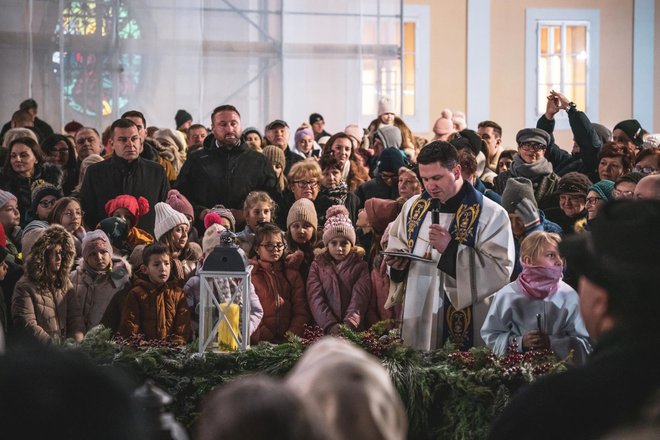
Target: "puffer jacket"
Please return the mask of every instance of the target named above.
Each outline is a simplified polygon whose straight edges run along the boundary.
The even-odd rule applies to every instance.
[[[190,315],[183,290],[168,283],[158,286],[153,283],[143,275],[139,274],[135,277],[134,287],[129,291],[123,306],[118,333],[124,337],[128,337],[141,334],[148,340],[166,340],[183,345],[187,342],[191,334],[190,325]]]
[[[371,281],[367,263],[362,258],[365,251],[358,247],[336,266],[325,248],[316,256],[311,266],[307,281],[307,298],[312,315],[316,322],[327,334],[335,324],[343,324],[353,329],[363,330],[365,326],[364,318],[370,301],[371,293]]]
[[[252,272],[252,281],[264,312],[260,325],[251,337],[251,342],[255,344],[261,341],[266,341],[274,343],[281,343],[286,342],[285,333],[289,331],[298,336],[303,336],[304,325],[308,324],[310,316],[308,309],[304,283],[299,272],[286,267],[282,261],[271,263],[256,259],[249,262],[254,265]]]
[[[110,302],[116,293],[128,286],[131,273],[129,264],[122,258],[113,258],[112,263],[112,269],[101,273],[96,272],[84,263],[80,264],[77,269],[70,273],[70,279],[73,285],[73,291],[82,313],[83,318],[86,331],[99,324]]]
[[[12,315],[15,329],[37,339],[40,343],[59,342],[69,337],[73,337],[75,333],[84,331],[84,326],[80,308],[73,291],[73,286],[69,280],[60,288],[50,288],[44,285],[39,285],[24,275],[16,284],[12,301]]]

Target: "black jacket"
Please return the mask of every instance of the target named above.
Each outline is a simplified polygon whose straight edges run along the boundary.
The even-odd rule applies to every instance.
[[[89,228],[95,228],[99,221],[107,217],[104,206],[110,200],[119,195],[126,194],[136,197],[143,196],[149,201],[150,211],[138,220],[138,227],[153,234],[155,221],[155,204],[165,200],[170,188],[163,167],[159,164],[140,157],[130,163],[114,154],[108,159],[92,165],[87,169],[81,190],[80,196],[82,207],[85,212],[84,220]]]
[[[555,144],[553,133],[555,125],[555,120],[549,120],[542,114],[537,123],[537,128],[543,129],[551,135],[551,142],[546,152],[545,156],[552,164],[556,174],[562,176],[569,172],[576,171],[586,175],[594,182],[599,180],[597,171],[598,163],[598,155],[602,146],[602,142],[585,113],[577,110],[570,110],[568,113],[569,122],[575,141],[580,148],[580,152],[579,156],[574,156],[563,150],[559,146]]]
[[[264,155],[251,149],[245,142],[230,150],[217,147],[214,136],[210,135],[205,139],[203,148],[196,150],[189,155],[182,168],[174,185],[182,194],[188,198],[194,209],[196,219],[204,209],[212,208],[215,204],[221,204],[230,209],[242,209],[245,198],[251,191],[264,191],[273,197],[276,191],[276,180],[274,171]]]
[[[360,185],[355,191],[355,195],[359,198],[360,202],[359,207],[362,208],[367,200],[371,198],[376,198],[396,200],[399,196],[398,190],[398,186],[396,183],[389,187],[380,177],[375,177],[370,180]]]

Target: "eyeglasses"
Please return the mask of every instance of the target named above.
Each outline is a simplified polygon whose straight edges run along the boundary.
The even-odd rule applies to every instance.
[[[84,215],[84,211],[65,211],[63,214],[63,216],[70,217],[70,218],[77,217],[81,217]]]
[[[319,183],[315,180],[307,180],[309,181],[303,180],[297,180],[292,182],[299,188],[304,188],[308,186],[311,188],[315,188],[318,184]]]
[[[380,176],[382,180],[386,180],[390,181],[397,178],[398,177],[395,173],[381,172],[380,171]]]
[[[632,198],[634,194],[634,191],[623,191],[616,189],[614,189],[613,192],[614,197],[618,199],[621,198]]]
[[[276,244],[270,243],[266,244],[263,244],[259,246],[263,247],[269,251],[272,252],[277,250],[278,251],[282,250],[287,246],[283,243],[278,243]]]
[[[542,144],[535,142],[521,142],[523,143],[519,144],[519,148],[526,151],[533,151],[535,152],[546,148],[546,146]]]
[[[53,199],[55,200],[42,200],[38,203],[40,207],[48,208],[52,206],[56,203],[57,199]]]
[[[586,203],[589,204],[594,204],[599,201],[601,201],[604,199],[600,197],[587,197],[586,199]]]

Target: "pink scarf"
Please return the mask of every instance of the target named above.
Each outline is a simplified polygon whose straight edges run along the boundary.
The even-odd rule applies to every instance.
[[[554,294],[558,289],[562,274],[563,266],[552,266],[548,267],[542,266],[533,266],[521,262],[523,269],[516,281],[517,284],[527,296],[533,299],[543,299]]]

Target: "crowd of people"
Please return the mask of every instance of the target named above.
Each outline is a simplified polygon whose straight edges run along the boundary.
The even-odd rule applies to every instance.
[[[610,129],[594,122],[562,93],[551,91],[537,126],[517,130],[515,148],[504,149],[500,124],[482,120],[474,130],[467,128],[464,115],[446,110],[433,126],[434,138],[429,140],[414,135],[386,97],[379,101],[377,116],[366,129],[350,123],[342,132],[327,133],[323,116],[317,113],[295,128],[279,118],[269,123],[264,131],[244,125],[239,109],[225,104],[213,109],[210,130],[181,109],[176,113],[174,129],[149,126],[142,111],[129,110],[107,128],[87,127],[72,121],[58,135],[38,117],[35,100],[26,100],[2,130],[0,189],[0,329],[9,343],[26,338],[49,344],[72,338],[79,342],[92,327],[102,324],[125,337],[138,336],[182,345],[193,341],[198,328],[199,272],[226,230],[234,233],[244,258],[252,267],[250,342],[284,343],[289,333],[302,336],[306,325],[319,326],[326,335],[337,335],[343,326],[359,332],[382,320],[399,329],[405,345],[430,351],[450,342],[460,349],[486,344],[498,355],[510,350],[551,350],[575,364],[584,364],[603,328],[594,329],[587,318],[595,313],[575,291],[583,287],[585,270],[577,262],[565,264],[562,240],[588,240],[593,249],[602,211],[624,199],[660,199],[660,136],[647,133],[635,119],[623,120]],[[557,145],[553,136],[555,117],[565,111],[574,138],[571,153]],[[230,280],[215,293],[228,296],[235,287]],[[261,382],[263,390],[275,386]]]

